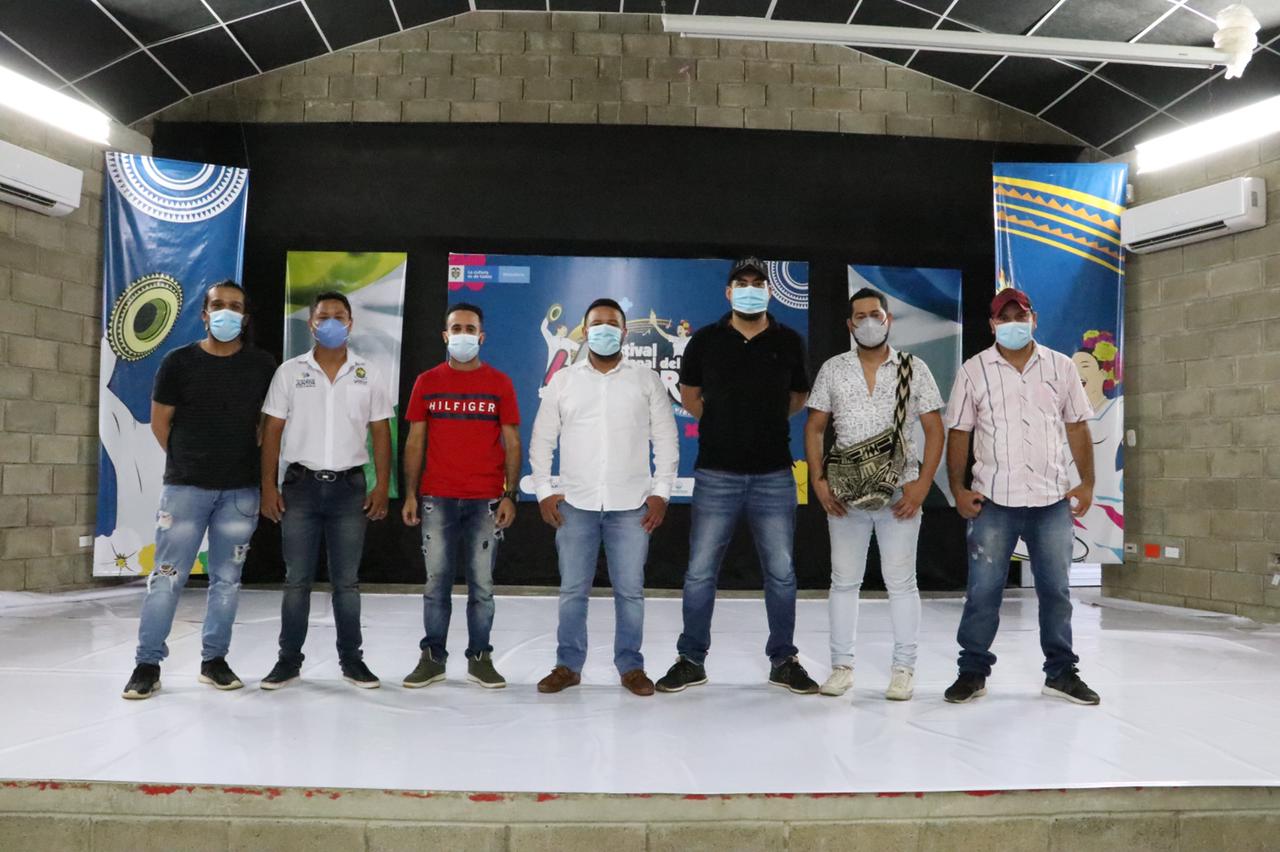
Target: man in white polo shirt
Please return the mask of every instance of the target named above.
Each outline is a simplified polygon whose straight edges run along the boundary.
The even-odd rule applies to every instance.
[[[669,397],[659,377],[648,367],[626,361],[620,350],[627,324],[622,307],[612,299],[598,299],[589,307],[584,319],[589,357],[556,372],[545,388],[530,440],[530,465],[543,519],[556,530],[560,583],[557,665],[537,686],[539,692],[554,693],[578,684],[587,653],[587,602],[603,541],[615,605],[614,661],[623,686],[636,695],[653,695],[654,685],[644,671],[641,651],[644,610],[643,587],[649,535],[662,523],[677,470],[678,435]],[[552,486],[551,463],[558,442],[560,454],[558,489]]]
[[[997,343],[965,362],[956,378],[945,418],[949,433],[947,460],[950,485],[960,514],[968,520],[968,591],[957,638],[961,648],[958,679],[944,694],[949,703],[964,703],[986,694],[985,682],[997,657],[989,651],[999,626],[999,612],[1012,554],[1020,536],[1027,543],[1039,606],[1040,636],[1046,679],[1041,693],[1080,704],[1099,704],[1100,698],[1077,674],[1078,657],[1073,653],[1068,575],[1072,556],[1073,522],[1090,508],[1094,479],[1092,444],[1087,423],[1093,413],[1071,358],[1034,342],[1036,316],[1027,293],[1011,288],[998,292],[990,307],[990,323]],[[975,461],[971,488],[965,488],[965,474],[972,432]],[[1076,465],[1082,483],[1071,488],[1066,446]]]
[[[285,362],[277,369],[263,406],[265,417],[262,446],[262,515],[281,524],[283,554],[286,565],[278,662],[260,684],[262,689],[275,690],[299,678],[308,623],[311,593],[322,537],[325,542],[340,665],[345,680],[361,688],[376,688],[380,683],[362,660],[358,574],[367,522],[385,517],[387,510],[391,451],[389,421],[394,413],[388,394],[371,365],[346,347],[352,324],[350,303],[341,292],[318,293],[311,306],[309,324],[317,345],[312,350]],[[363,466],[370,460],[365,441],[371,433],[377,482],[368,490]]]

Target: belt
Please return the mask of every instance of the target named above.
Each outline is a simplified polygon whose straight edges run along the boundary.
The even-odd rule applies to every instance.
[[[318,481],[327,482],[333,482],[359,471],[363,471],[363,466],[358,466],[339,471],[329,470],[313,470],[298,463],[293,463],[286,469],[291,471],[295,470],[309,475]]]

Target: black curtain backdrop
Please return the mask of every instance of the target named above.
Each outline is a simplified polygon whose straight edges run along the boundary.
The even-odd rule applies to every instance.
[[[273,124],[159,123],[154,134],[154,156],[250,167],[244,282],[250,296],[258,345],[281,356],[285,255],[289,250],[402,251],[409,254],[400,396],[406,401],[415,377],[444,358],[441,330],[448,252],[640,257],[730,257],[746,254],[810,262],[809,350],[812,374],[828,358],[847,350],[847,263],[959,268],[964,280],[965,358],[991,344],[985,311],[993,290],[992,161],[1075,161],[1079,148],[860,135],[660,127],[421,124]],[[495,579],[498,584],[558,585],[553,535],[531,503],[523,503],[499,553]],[[424,577],[418,530],[402,525],[396,500],[387,518],[368,528],[361,577],[364,582],[421,583]],[[966,575],[963,523],[954,510],[939,506],[925,511],[918,560],[919,586],[929,590],[963,589]],[[651,542],[646,585],[678,589],[688,557],[689,506],[674,504]],[[829,543],[824,515],[816,502],[799,510],[795,551],[799,587],[819,589],[829,585]],[[262,518],[244,574],[245,583],[283,581],[279,526]],[[726,555],[721,588],[760,588],[760,572],[749,533],[741,529]],[[884,588],[873,547],[865,587]],[[608,585],[602,562],[596,585]]]

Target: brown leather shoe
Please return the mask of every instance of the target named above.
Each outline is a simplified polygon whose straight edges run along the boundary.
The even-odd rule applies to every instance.
[[[580,674],[571,670],[564,666],[555,666],[552,671],[537,684],[537,690],[541,693],[557,693],[569,687],[578,685],[581,679]]]
[[[636,696],[649,696],[654,694],[655,690],[654,684],[648,677],[643,669],[635,669],[621,675],[621,684]]]

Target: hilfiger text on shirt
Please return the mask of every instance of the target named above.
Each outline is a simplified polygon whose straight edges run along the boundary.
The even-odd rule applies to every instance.
[[[434,393],[423,395],[427,410],[430,416],[444,418],[494,420],[498,420],[498,396],[493,394],[470,394]]]

